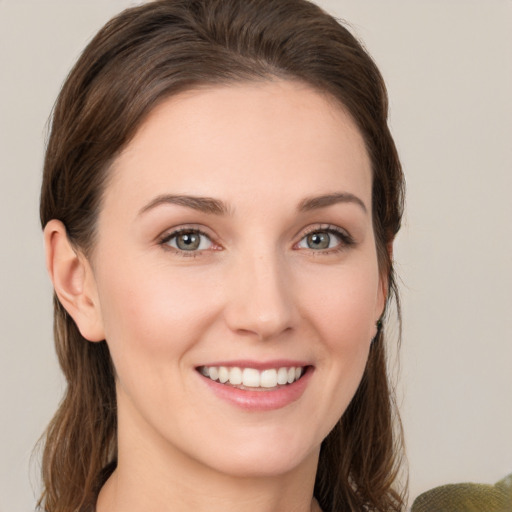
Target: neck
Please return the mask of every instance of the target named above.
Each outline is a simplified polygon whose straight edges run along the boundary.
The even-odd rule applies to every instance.
[[[312,490],[286,483],[282,485],[283,480],[275,478],[268,482],[255,480],[223,482],[219,486],[219,480],[207,482],[188,482],[182,486],[182,482],[148,482],[132,474],[127,476],[120,468],[114,472],[101,491],[96,508],[97,512],[140,512],[145,511],[174,512],[204,512],[213,510],[254,512],[321,512],[320,508],[312,496]]]

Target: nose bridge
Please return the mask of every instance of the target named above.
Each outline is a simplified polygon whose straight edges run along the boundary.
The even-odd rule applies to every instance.
[[[227,322],[232,330],[240,332],[252,333],[263,339],[274,337],[292,327],[294,319],[294,306],[291,291],[290,275],[284,258],[275,250],[269,247],[246,251],[238,255],[231,269],[231,285],[229,289],[228,305],[226,315]]]

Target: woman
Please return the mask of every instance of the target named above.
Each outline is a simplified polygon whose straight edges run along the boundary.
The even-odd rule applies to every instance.
[[[401,223],[403,178],[395,147],[387,127],[387,98],[382,78],[371,59],[347,30],[310,2],[299,0],[164,0],[129,9],[107,24],[89,44],[65,83],[55,108],[45,164],[41,203],[48,269],[55,288],[55,335],[58,354],[68,385],[64,399],[47,432],[43,464],[44,493],[40,505],[47,511],[217,510],[280,511],[402,510],[404,501],[395,487],[402,438],[393,429],[393,398],[387,381],[382,319],[395,286],[392,264],[392,243]]]

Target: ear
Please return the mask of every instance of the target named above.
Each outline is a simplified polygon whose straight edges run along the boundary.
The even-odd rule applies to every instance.
[[[54,287],[55,292],[60,302],[75,322],[80,332],[85,339],[95,342],[105,340],[104,331],[97,291],[96,282],[89,262],[86,257],[75,249],[69,241],[65,227],[62,222],[54,219],[48,222],[44,230],[44,236],[47,270]]]

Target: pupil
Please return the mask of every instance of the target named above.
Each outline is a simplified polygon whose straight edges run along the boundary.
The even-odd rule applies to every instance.
[[[314,249],[325,249],[329,247],[330,238],[327,233],[315,233],[308,236],[308,247]]]
[[[197,249],[199,247],[200,239],[198,235],[193,233],[184,234],[180,235],[177,239],[177,245],[180,249],[184,250],[188,250],[188,251]]]

